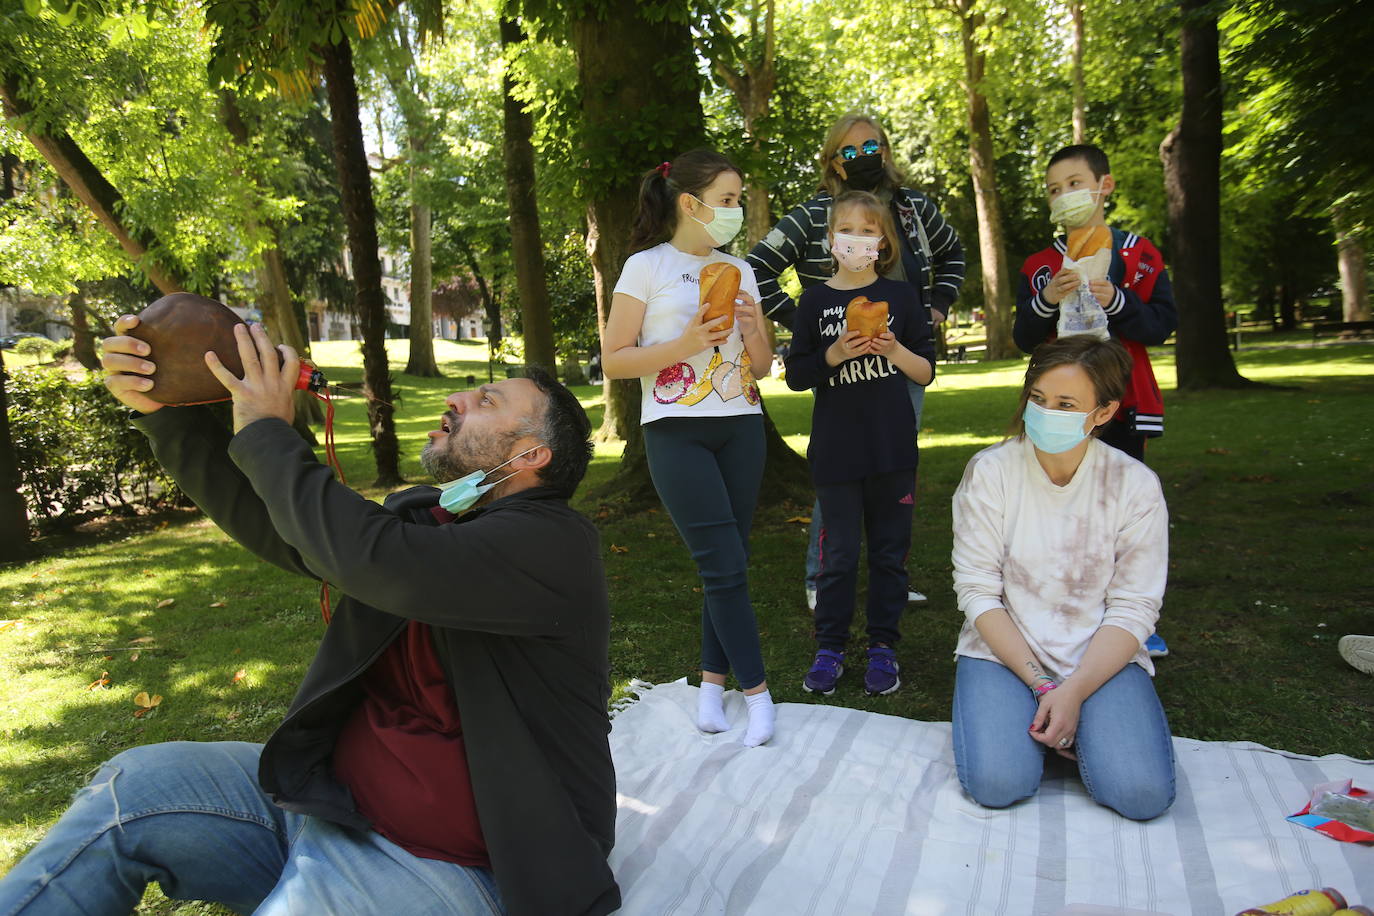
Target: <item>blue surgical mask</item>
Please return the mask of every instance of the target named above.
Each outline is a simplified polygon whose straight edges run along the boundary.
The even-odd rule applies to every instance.
[[[706,205],[693,195],[689,195],[704,207],[713,211],[714,217],[710,222],[704,221],[691,214],[691,218],[703,225],[716,246],[723,246],[732,240],[738,233],[743,224],[744,218],[742,207],[713,207]]]
[[[1089,435],[1084,428],[1089,413],[1048,409],[1028,401],[1023,416],[1026,433],[1036,448],[1043,452],[1054,454],[1065,452],[1075,447]]]
[[[441,485],[440,505],[446,510],[456,515],[465,511],[473,505],[486,493],[501,483],[519,473],[518,471],[489,484],[481,483],[484,479],[511,462],[542,446],[537,445],[505,461],[488,471],[478,470],[465,476]]]

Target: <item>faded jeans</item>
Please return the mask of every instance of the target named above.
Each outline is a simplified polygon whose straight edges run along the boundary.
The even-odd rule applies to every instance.
[[[808,543],[805,561],[805,584],[808,589],[816,589],[820,568],[820,538],[824,525],[819,497],[813,506],[808,536]],[[918,434],[921,428],[923,405],[926,388],[907,378],[906,382],[909,396],[915,415],[915,427]]]
[[[289,812],[275,806],[257,784],[260,745],[240,742],[172,742],[131,748],[106,762],[45,837],[0,883],[0,915],[65,916],[72,914],[130,914],[138,904],[148,883],[156,881],[171,899],[218,901],[238,913],[277,916],[296,914],[493,914],[503,913],[491,871],[414,856],[375,832],[353,830],[316,817]]]
[[[1078,758],[1077,770],[1092,799],[1133,820],[1147,820],[1162,814],[1173,803],[1175,791],[1175,765],[1168,723],[1149,676],[1140,666],[1130,662],[1082,703],[1073,749]],[[959,779],[965,791],[979,804],[998,809],[1034,795],[1040,787],[1048,748],[1032,739],[1027,731],[1038,709],[1038,700],[1018,677],[999,662],[958,655],[952,720],[954,752]]]

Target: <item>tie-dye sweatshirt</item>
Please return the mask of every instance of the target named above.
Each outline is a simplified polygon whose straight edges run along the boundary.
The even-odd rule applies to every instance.
[[[1109,624],[1127,631],[1142,642],[1154,631],[1165,588],[1168,562],[1168,518],[1159,478],[1144,464],[1094,439],[1070,483],[1057,487],[1037,461],[1031,441],[1021,436],[982,450],[970,460],[953,500],[954,585],[965,619],[955,652],[970,657],[999,661],[974,627],[975,618],[992,609],[1006,609],[1039,663],[1050,673],[1065,678],[1074,671],[1099,627]],[[1153,675],[1153,664],[1142,647],[1131,660]]]

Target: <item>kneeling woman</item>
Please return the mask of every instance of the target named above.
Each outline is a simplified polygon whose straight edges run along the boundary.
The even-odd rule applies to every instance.
[[[1168,723],[1152,684],[1153,664],[1141,645],[1155,628],[1167,576],[1167,509],[1158,479],[1145,465],[1097,441],[1093,434],[1116,413],[1131,369],[1131,360],[1119,343],[1075,335],[1043,344],[1030,357],[1012,437],[976,454],[969,463],[953,502],[955,590],[966,618],[959,640],[953,716],[954,751],[961,785],[978,803],[991,807],[1005,807],[1038,792],[1047,748],[1074,761],[1091,798],[1129,818],[1145,821],[1164,812],[1174,799],[1174,761]]]

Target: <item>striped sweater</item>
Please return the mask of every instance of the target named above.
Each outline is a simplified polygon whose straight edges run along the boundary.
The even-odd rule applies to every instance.
[[[833,274],[827,236],[827,222],[831,196],[823,191],[783,217],[746,257],[758,280],[763,310],[769,318],[790,328],[797,303],[779,286],[779,277],[789,267],[794,267],[803,290],[824,281]],[[965,266],[963,247],[953,227],[944,220],[935,204],[923,193],[902,187],[895,194],[898,229],[910,242],[903,254],[905,264],[914,264],[922,279],[918,284],[910,269],[906,276],[922,291],[922,303],[946,314],[957,297],[964,278]],[[922,228],[931,254],[927,264],[920,238]]]

